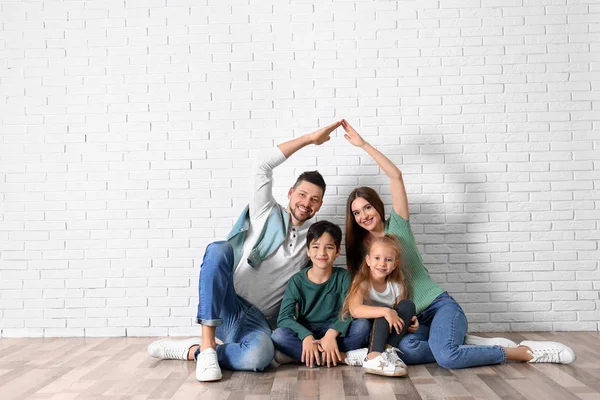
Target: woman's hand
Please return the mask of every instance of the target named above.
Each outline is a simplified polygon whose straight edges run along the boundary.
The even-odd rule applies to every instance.
[[[313,368],[315,361],[317,365],[320,365],[320,355],[317,343],[313,343],[315,340],[314,336],[310,335],[303,339],[302,346],[302,353],[301,362],[306,364],[307,367]]]
[[[419,327],[419,323],[417,317],[415,316],[413,316],[411,320],[411,324],[407,329],[408,332],[413,333],[417,331]]]
[[[389,309],[384,316],[389,325],[389,331],[390,335],[392,333],[392,329],[395,329],[398,334],[400,334],[404,325],[404,323],[402,319],[400,319],[395,309]]]
[[[355,129],[344,119],[342,119],[341,124],[341,125],[346,132],[344,136],[351,144],[358,147],[362,147],[366,143],[365,141]]]

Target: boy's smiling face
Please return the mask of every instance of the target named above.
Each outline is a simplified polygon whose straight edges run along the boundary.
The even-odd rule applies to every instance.
[[[312,240],[307,250],[308,255],[312,262],[313,267],[321,269],[331,269],[335,260],[340,255],[340,248],[337,247],[334,238],[329,233],[325,232],[319,237]]]

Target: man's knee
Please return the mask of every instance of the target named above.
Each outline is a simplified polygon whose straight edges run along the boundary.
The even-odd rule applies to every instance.
[[[209,244],[206,249],[203,262],[200,270],[206,272],[225,266],[229,266],[233,267],[234,256],[233,249],[229,242],[225,241],[218,241]]]
[[[241,370],[254,371],[262,371],[270,364],[274,357],[275,348],[270,336],[263,334],[259,334],[241,344],[245,349],[244,354],[238,362],[239,367]]]

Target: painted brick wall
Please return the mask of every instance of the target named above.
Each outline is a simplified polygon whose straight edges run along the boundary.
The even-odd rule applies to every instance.
[[[320,1],[229,0],[7,1],[0,4],[0,336],[49,336],[191,335],[196,332],[197,276],[205,245],[227,233],[250,193],[250,162],[256,151],[346,117],[368,139],[401,167],[409,191],[413,228],[432,276],[455,296],[467,313],[473,331],[600,330],[600,285],[600,4],[595,0],[524,0]],[[371,185],[381,192],[389,206],[387,181],[374,163],[337,133],[325,146],[304,149],[276,171],[276,193],[281,202],[296,173],[318,167],[330,185],[320,217],[342,223],[346,195],[357,185]]]

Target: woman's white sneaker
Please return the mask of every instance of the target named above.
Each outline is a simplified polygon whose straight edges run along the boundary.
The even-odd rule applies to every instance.
[[[477,345],[492,346],[496,345],[508,348],[514,348],[519,347],[517,343],[509,339],[501,337],[491,338],[481,337],[467,334],[464,339],[464,344],[471,345]]]
[[[172,359],[188,361],[187,355],[190,348],[195,345],[199,345],[201,341],[201,338],[191,338],[189,339],[180,340],[168,339],[162,339],[154,342],[149,345],[147,350],[149,355],[155,358],[166,360]]]
[[[366,373],[367,373],[385,376],[398,377],[407,375],[408,372],[406,368],[391,361],[387,352],[384,352],[372,359],[368,359],[364,361],[362,367]]]
[[[576,360],[576,354],[571,348],[561,343],[549,341],[526,341],[521,342],[519,345],[528,347],[530,349],[529,353],[533,358],[528,362],[533,363],[553,363],[570,364]]]
[[[196,373],[196,379],[202,382],[213,381],[217,381],[222,379],[222,375],[220,367],[218,363],[218,359],[217,354],[215,349],[209,348],[207,350],[201,351],[197,358]]]

